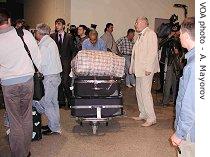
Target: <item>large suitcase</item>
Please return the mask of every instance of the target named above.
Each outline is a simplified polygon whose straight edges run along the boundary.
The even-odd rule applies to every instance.
[[[97,113],[99,108],[100,110],[100,114],[101,118],[112,117],[119,116],[123,114],[123,106],[122,97],[108,97],[106,98],[95,98],[91,99],[83,98],[76,98],[72,99],[72,104],[71,115],[76,117],[91,118],[97,118]]]
[[[79,76],[81,77],[77,77],[74,81],[74,95],[77,97],[103,97],[116,96],[120,96],[121,94],[120,90],[121,78],[106,77],[100,76],[102,77],[94,76]]]
[[[41,114],[37,112],[36,108],[34,107],[32,107],[33,122],[33,126],[32,141],[33,141],[42,139],[41,126]]]

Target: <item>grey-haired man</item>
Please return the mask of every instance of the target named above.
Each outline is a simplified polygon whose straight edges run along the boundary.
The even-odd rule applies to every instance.
[[[47,116],[48,120],[48,125],[41,128],[45,130],[45,131],[41,132],[45,135],[49,135],[55,133],[59,133],[61,132],[60,123],[60,118],[58,100],[57,101],[58,95],[58,87],[61,82],[60,74],[62,71],[61,61],[60,60],[58,48],[54,40],[49,36],[50,32],[50,28],[48,25],[44,24],[38,24],[36,28],[35,38],[40,42],[38,43],[41,53],[41,68],[40,72],[44,75],[44,79],[43,81],[45,92],[45,96],[39,101],[34,102],[33,104],[37,109],[38,112],[43,113]]]

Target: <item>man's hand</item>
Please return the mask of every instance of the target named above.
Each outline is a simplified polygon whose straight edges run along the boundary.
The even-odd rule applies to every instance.
[[[170,140],[171,138],[172,145],[177,147],[178,146],[181,144],[182,140],[183,139],[178,138],[175,133],[171,136]]]
[[[145,71],[145,75],[147,76],[151,74],[151,72]]]
[[[129,74],[132,74],[133,72],[131,65],[129,68]]]

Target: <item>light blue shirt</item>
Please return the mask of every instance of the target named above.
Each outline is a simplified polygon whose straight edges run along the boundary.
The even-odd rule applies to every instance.
[[[191,142],[195,142],[195,48],[192,48],[185,56],[186,60],[187,58],[187,63],[185,67],[184,68],[183,75],[180,79],[178,96],[176,102],[176,113],[175,128],[176,132],[175,133],[178,138],[185,140],[188,134],[190,136]]]
[[[89,38],[85,40],[84,40],[82,44],[82,50],[96,50],[103,51],[107,51],[107,48],[105,43],[102,39],[98,38],[98,39],[95,45],[94,45],[90,42]]]

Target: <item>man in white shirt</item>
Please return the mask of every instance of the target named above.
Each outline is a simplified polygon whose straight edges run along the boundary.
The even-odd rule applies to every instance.
[[[10,16],[8,12],[4,9],[0,9],[0,76],[1,82],[5,103],[5,105],[9,120],[10,124],[10,129],[9,140],[11,152],[12,157],[25,157],[30,156],[30,147],[32,136],[33,127],[32,118],[32,112],[33,86],[33,77],[35,70],[32,62],[24,47],[23,41],[21,39],[18,35],[14,27],[11,26]],[[30,51],[31,56],[36,67],[40,70],[40,52],[36,41],[33,36],[29,31],[23,30],[23,38]]]
[[[48,125],[41,128],[45,131],[41,133],[45,135],[50,135],[56,133],[56,134],[61,132],[60,123],[60,118],[58,100],[58,87],[61,82],[60,74],[62,71],[61,61],[60,60],[58,48],[54,40],[49,36],[50,32],[50,28],[48,25],[44,24],[38,24],[36,28],[35,38],[40,42],[38,43],[41,53],[41,65],[40,72],[44,75],[44,79],[43,81],[45,92],[45,96],[39,101],[34,101],[33,106],[35,106],[38,112],[43,113],[47,116],[48,120]]]

